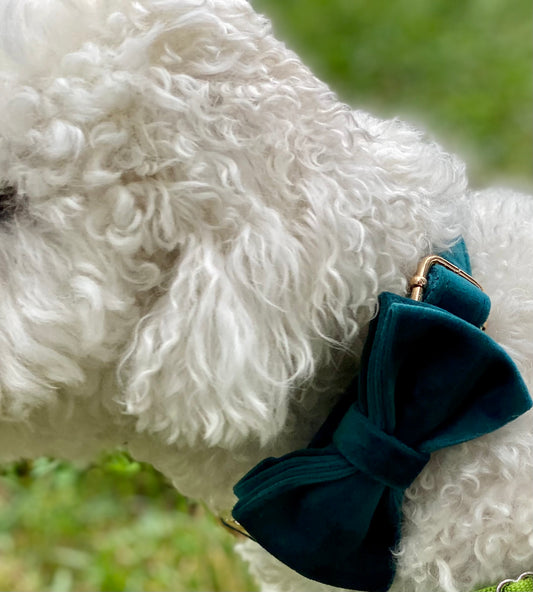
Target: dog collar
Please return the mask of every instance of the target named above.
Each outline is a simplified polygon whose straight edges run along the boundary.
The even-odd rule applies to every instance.
[[[487,587],[476,591],[477,592],[533,592],[533,572],[525,572],[516,579],[507,579],[496,585]]]
[[[503,349],[481,330],[488,316],[491,302],[471,276],[470,265],[464,241],[459,240],[454,248],[440,256],[433,256],[423,261],[412,283],[413,299],[386,293],[379,295],[379,314],[371,323],[359,373],[307,448],[261,462],[239,481],[234,488],[238,501],[233,510],[233,517],[260,544],[285,564],[310,579],[343,588],[382,592],[389,589],[395,569],[391,551],[400,540],[401,507],[405,489],[413,482],[435,450],[470,440],[495,430],[531,408],[531,399],[516,366]]]

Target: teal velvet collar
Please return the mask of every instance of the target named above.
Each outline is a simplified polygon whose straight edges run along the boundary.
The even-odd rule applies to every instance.
[[[488,317],[491,302],[481,290],[449,270],[435,266],[429,275],[424,301],[418,302],[389,293],[379,296],[379,313],[371,324],[358,375],[307,448],[261,462],[239,481],[234,488],[238,501],[233,510],[233,517],[270,553],[304,576],[336,587],[382,592],[390,587],[395,569],[391,551],[400,540],[401,508],[404,492],[422,470],[435,450],[476,438],[499,428],[528,410],[532,403],[525,385],[514,363],[499,345],[479,329]],[[461,239],[453,249],[441,255],[468,273],[471,268],[464,243]]]

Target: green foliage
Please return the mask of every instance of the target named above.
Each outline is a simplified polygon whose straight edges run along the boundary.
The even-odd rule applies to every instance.
[[[117,453],[105,457],[99,464],[82,470],[65,463],[43,459],[11,465],[5,468],[0,479],[0,590],[52,592],[93,592],[232,591],[253,591],[255,587],[245,568],[233,553],[234,541],[202,507],[178,495],[153,468],[131,461],[125,454]]]
[[[518,177],[526,185],[530,184],[532,133],[531,24],[529,0],[473,0],[458,2],[439,0],[254,0],[255,7],[273,18],[275,31],[347,102],[382,116],[401,116],[421,123],[450,149],[466,155],[474,182],[482,185],[502,177]],[[233,539],[202,508],[177,495],[155,470],[132,461],[124,454],[114,454],[85,470],[45,459],[7,466],[0,477],[0,590],[52,592],[231,591],[251,591],[255,587],[241,564],[232,554]]]

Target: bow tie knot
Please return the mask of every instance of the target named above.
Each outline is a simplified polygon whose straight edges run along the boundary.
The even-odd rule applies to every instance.
[[[404,491],[414,480],[422,470],[429,460],[429,454],[419,452],[379,428],[355,407],[351,406],[344,416],[332,438],[334,444],[342,456],[348,460],[353,467],[375,480],[388,487]]]

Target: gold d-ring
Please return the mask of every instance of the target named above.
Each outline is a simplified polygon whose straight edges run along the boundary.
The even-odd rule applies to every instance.
[[[437,255],[430,255],[421,260],[414,275],[411,279],[409,284],[410,298],[416,301],[421,301],[424,289],[427,285],[427,276],[432,266],[436,264],[440,265],[453,272],[474,285],[482,291],[484,291],[482,287],[475,279],[455,265],[443,258]]]
[[[239,537],[243,536],[248,538],[254,540],[252,536],[247,532],[245,528],[228,513],[224,515],[219,517],[220,522],[223,527],[234,536]]]

